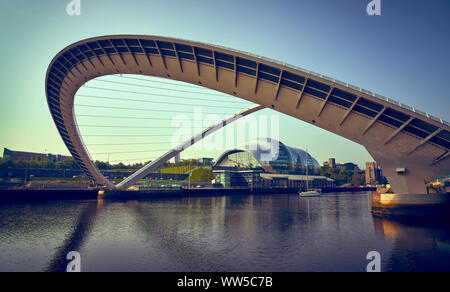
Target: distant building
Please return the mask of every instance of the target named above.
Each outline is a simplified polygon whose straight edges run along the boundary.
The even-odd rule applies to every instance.
[[[336,162],[335,158],[330,158],[329,161],[324,162],[323,165],[324,168],[334,168],[342,170],[350,171],[355,172],[359,171],[361,169],[356,164],[349,162],[348,163],[336,164]]]
[[[329,161],[328,166],[331,168],[336,168],[336,162],[335,158],[330,158]]]
[[[53,162],[57,162],[73,158],[70,156],[65,156],[58,154],[46,154],[29,152],[15,151],[5,148],[4,149],[3,157],[5,158],[9,158],[13,160],[23,160],[44,159],[48,159],[52,161]]]
[[[274,139],[259,139],[245,144],[240,148],[229,150],[222,154],[217,160],[213,167],[213,172],[215,176],[215,183],[229,188],[244,187],[262,188],[266,187],[289,188],[306,188],[307,181],[310,187],[321,188],[334,186],[334,180],[319,175],[320,173],[319,162],[306,152],[300,149],[290,147]]]
[[[263,173],[262,170],[244,170],[240,171],[224,170],[215,170],[213,171],[215,178],[214,184],[219,184],[226,188],[269,188],[267,187],[306,189],[306,182],[310,188],[320,188],[335,187],[335,181],[327,177],[319,176],[293,175],[285,174],[279,174]]]
[[[246,143],[238,148],[229,150],[222,154],[217,160],[213,169],[228,170],[250,170],[254,169],[262,170],[266,173],[279,174],[306,174],[307,167],[310,175],[320,175],[320,166],[316,159],[305,151],[297,148],[290,147],[281,142],[274,139],[267,138],[263,138]]]
[[[214,159],[212,158],[201,158],[198,160],[201,164],[212,165]]]
[[[342,164],[338,164],[334,167],[343,170],[349,171],[356,172],[360,170],[358,166],[359,165],[357,165],[353,163],[346,163]]]
[[[372,184],[376,182],[380,182],[382,178],[382,175],[381,170],[376,162],[367,162],[366,165],[365,176],[365,180],[366,184]]]

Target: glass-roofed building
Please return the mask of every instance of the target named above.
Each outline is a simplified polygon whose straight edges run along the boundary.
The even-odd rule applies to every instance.
[[[277,140],[269,138],[262,138],[247,143],[238,148],[227,151],[220,156],[214,166],[215,170],[262,170],[263,172],[275,174],[295,174],[302,175],[306,174],[306,166],[310,175],[316,175],[320,173],[320,166],[317,160],[303,150],[296,148],[290,147]]]

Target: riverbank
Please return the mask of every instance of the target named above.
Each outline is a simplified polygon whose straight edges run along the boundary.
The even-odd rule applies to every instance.
[[[157,189],[143,192],[135,191],[107,191],[100,197],[104,199],[112,199],[133,200],[146,198],[183,197],[202,197],[240,195],[252,194],[256,195],[273,194],[298,193],[298,189],[288,188],[260,188],[256,189],[246,188],[233,189],[223,188],[198,188],[194,189]],[[95,189],[89,190],[59,190],[55,189],[47,190],[29,190],[24,189],[20,190],[0,190],[0,203],[16,202],[68,200],[95,200],[99,198],[99,190]],[[328,188],[321,190],[325,193],[354,192],[369,192],[375,190],[372,188]]]

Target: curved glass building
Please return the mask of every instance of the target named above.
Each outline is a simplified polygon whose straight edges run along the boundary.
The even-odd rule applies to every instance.
[[[214,166],[215,169],[237,169],[242,170],[261,169],[268,173],[281,174],[305,174],[307,166],[309,169],[308,173],[312,175],[320,173],[320,167],[318,161],[301,149],[290,147],[277,140],[269,138],[262,138],[247,143],[235,149],[227,151],[220,156]]]

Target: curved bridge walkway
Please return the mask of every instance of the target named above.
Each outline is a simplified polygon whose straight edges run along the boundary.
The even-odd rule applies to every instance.
[[[137,74],[167,78],[202,86],[238,97],[291,116],[337,134],[364,146],[381,167],[397,194],[426,194],[425,182],[450,174],[449,152],[450,148],[450,128],[449,123],[407,106],[365,90],[313,72],[254,55],[218,46],[178,39],[152,36],[116,35],[87,39],[68,46],[55,57],[49,66],[46,79],[46,90],[48,105],[54,121],[62,138],[73,157],[89,177],[111,189],[117,188],[103,176],[93,163],[80,135],[73,111],[75,94],[81,86],[90,80],[102,76],[114,74]]]

